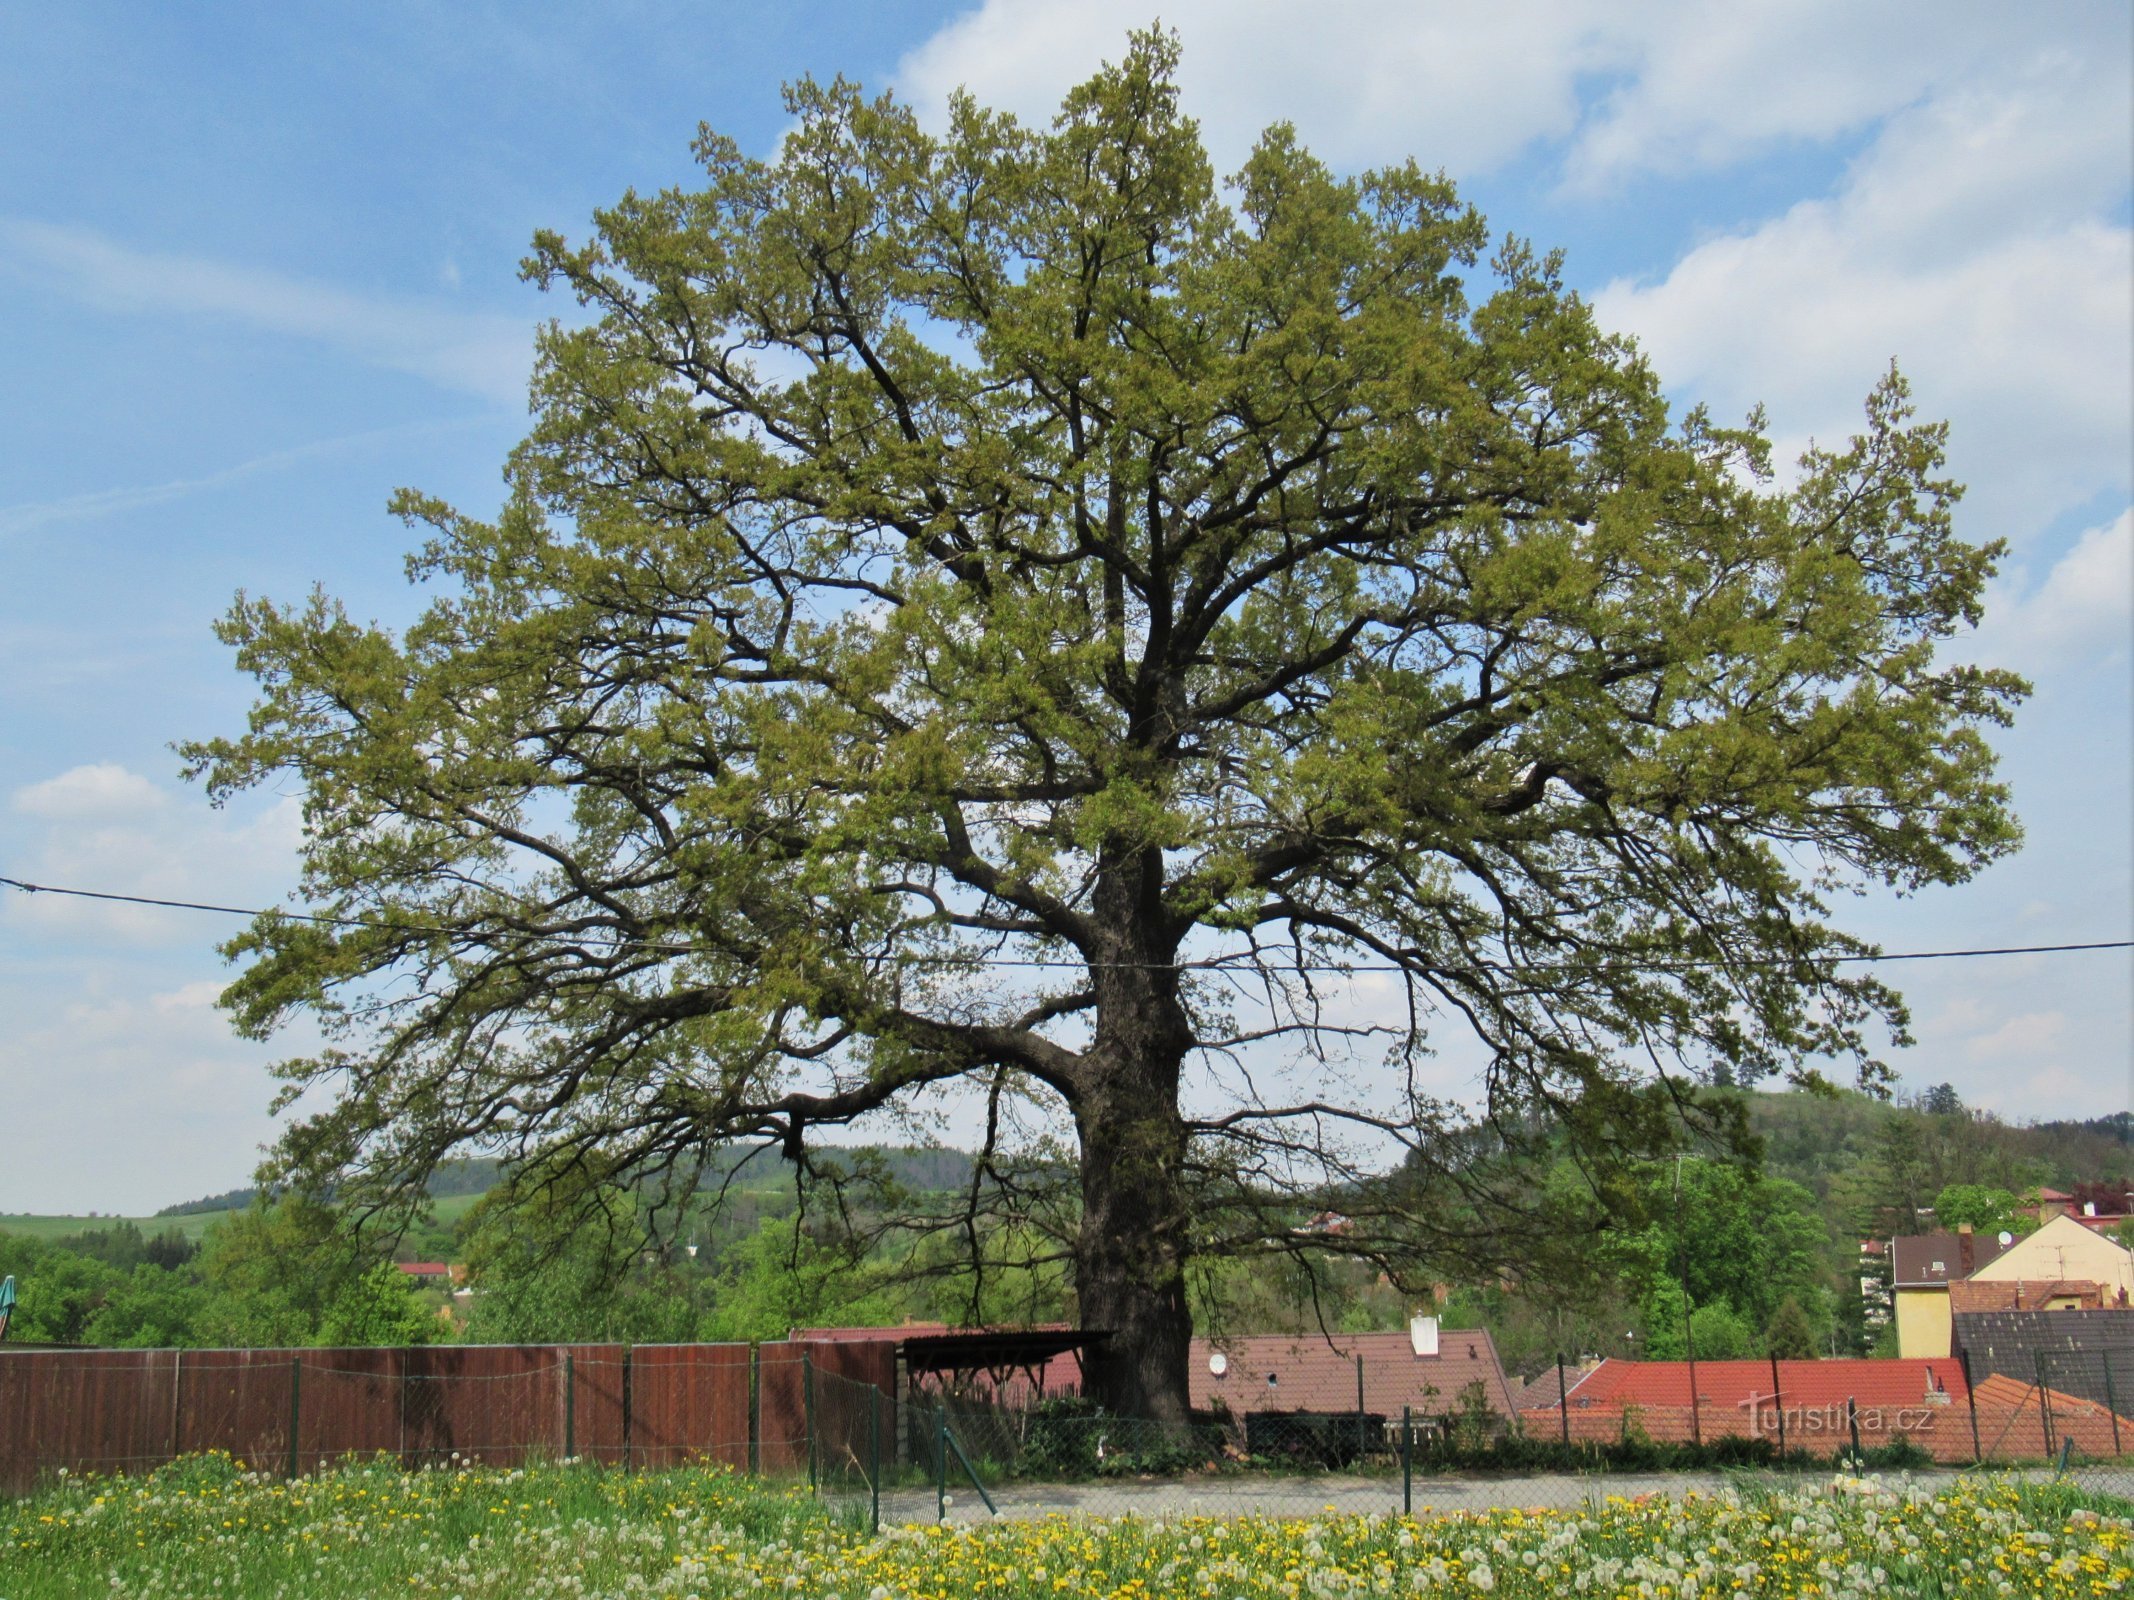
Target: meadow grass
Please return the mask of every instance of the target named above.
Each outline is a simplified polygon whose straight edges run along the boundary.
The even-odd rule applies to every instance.
[[[1853,1479],[1798,1489],[1626,1502],[1580,1511],[1506,1511],[1426,1521],[1398,1517],[1089,1519],[890,1529],[877,1538],[807,1496],[708,1467],[635,1475],[577,1465],[404,1471],[387,1463],[354,1464],[292,1483],[247,1472],[226,1456],[193,1457],[143,1478],[72,1480],[0,1509],[0,1600],[83,1600],[83,1596],[335,1600],[407,1595],[482,1600],[552,1596],[655,1600],[798,1596],[802,1600],[1140,1600],[1173,1595],[1201,1600],[1432,1595],[1587,1595],[1679,1600],[1701,1597],[2110,1596],[2134,1583],[2134,1528],[2123,1504],[2099,1503],[2069,1487],[1980,1480],[1939,1491]]]

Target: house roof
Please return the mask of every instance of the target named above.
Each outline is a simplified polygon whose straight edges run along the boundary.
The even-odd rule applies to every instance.
[[[451,1273],[450,1264],[442,1262],[405,1262],[396,1264],[402,1273],[418,1277],[449,1277]]]
[[[1511,1387],[1515,1407],[1520,1411],[1558,1407],[1561,1398],[1569,1393],[1598,1363],[1588,1363],[1568,1367],[1560,1378],[1557,1369],[1551,1367],[1524,1381],[1512,1380]]]
[[[1897,1289],[1939,1287],[1964,1278],[2000,1256],[2009,1247],[2001,1245],[1997,1235],[1936,1233],[1926,1235],[1900,1236],[1892,1240],[1892,1286]],[[1965,1237],[1970,1241],[1970,1267],[1963,1267]]]
[[[1362,1334],[1254,1335],[1192,1340],[1190,1359],[1192,1405],[1207,1410],[1219,1399],[1231,1413],[1278,1410],[1355,1411],[1358,1405],[1358,1364],[1361,1359],[1363,1410],[1397,1417],[1405,1405],[1420,1415],[1438,1415],[1459,1409],[1463,1393],[1478,1382],[1489,1411],[1506,1416],[1516,1414],[1511,1393],[1493,1345],[1486,1331],[1441,1331],[1436,1355],[1417,1356],[1407,1331]],[[1220,1352],[1224,1372],[1213,1372],[1210,1358]]]
[[[1961,1362],[1955,1358],[1849,1359],[1778,1361],[1777,1389],[1785,1405],[1842,1405],[1849,1399],[1864,1409],[1917,1405],[1930,1391],[1945,1391],[1960,1400],[1967,1391]],[[1689,1363],[1682,1361],[1637,1361],[1608,1359],[1573,1388],[1569,1398],[1570,1407],[1612,1409],[1628,1405],[1685,1409],[1690,1404]],[[1697,1361],[1697,1395],[1704,1406],[1738,1406],[1772,1398],[1774,1365],[1768,1360]]]
[[[2037,1385],[2003,1373],[1994,1373],[1979,1380],[1972,1393],[1976,1404],[1981,1408],[2013,1411],[2039,1406],[2041,1391]],[[2075,1415],[2110,1415],[2109,1411],[2095,1399],[2070,1393],[2048,1386],[2042,1392],[2045,1406],[2061,1417]],[[2128,1420],[2122,1411],[2122,1421]]]

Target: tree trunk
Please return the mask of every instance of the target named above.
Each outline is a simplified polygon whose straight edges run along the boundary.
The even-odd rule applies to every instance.
[[[1188,1360],[1191,1326],[1184,1273],[1192,1246],[1184,1174],[1187,1140],[1179,1105],[1182,1065],[1193,1042],[1191,1024],[1180,1002],[1171,946],[1158,932],[1146,889],[1160,880],[1160,858],[1136,862],[1137,870],[1101,874],[1096,897],[1100,915],[1119,936],[1092,977],[1098,998],[1095,1033],[1074,1109],[1079,1137],[1082,1215],[1075,1256],[1080,1326],[1109,1336],[1083,1354],[1085,1395],[1115,1414],[1183,1424],[1189,1411]]]
[[[1188,1413],[1188,1352],[1191,1330],[1184,1269],[1190,1252],[1182,1167],[1186,1140],[1176,1102],[1176,1068],[1164,1075],[1139,1064],[1121,1068],[1110,1082],[1086,1095],[1077,1113],[1083,1210],[1077,1249],[1077,1294],[1081,1326],[1109,1337],[1083,1353],[1084,1394],[1114,1414],[1183,1423]],[[1167,1075],[1169,1086],[1149,1080]]]

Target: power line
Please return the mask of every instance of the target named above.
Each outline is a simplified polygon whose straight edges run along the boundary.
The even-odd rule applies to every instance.
[[[1254,970],[1335,975],[1399,973],[1408,969],[1393,963],[1330,962],[1322,966],[1274,965],[1258,959],[1256,952],[1242,951],[1203,960],[1168,963],[1113,962],[984,956],[911,954],[894,958],[902,964],[1077,970],[1104,968],[1147,970],[1220,970],[1232,964],[1246,963]],[[0,875],[0,884],[27,893],[254,918],[271,916],[329,926],[454,937],[465,937],[470,930],[373,918],[349,917],[276,908],[269,910],[123,894],[34,883]],[[1716,959],[1657,961],[1644,964],[1652,971],[1694,971],[1736,966],[1785,966],[1801,960],[1840,964],[1982,958],[2134,949],[2134,939],[2036,945],[1804,956],[1743,957],[1729,962]],[[713,947],[620,937],[606,943],[608,948],[678,956],[710,952]],[[502,936],[534,941],[559,936],[508,932]]]

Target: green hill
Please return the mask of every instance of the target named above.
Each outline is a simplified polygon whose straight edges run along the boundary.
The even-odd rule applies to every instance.
[[[216,1211],[192,1214],[131,1217],[0,1213],[0,1232],[49,1242],[77,1234],[113,1229],[129,1223],[147,1237],[175,1231],[197,1244],[226,1214]]]

